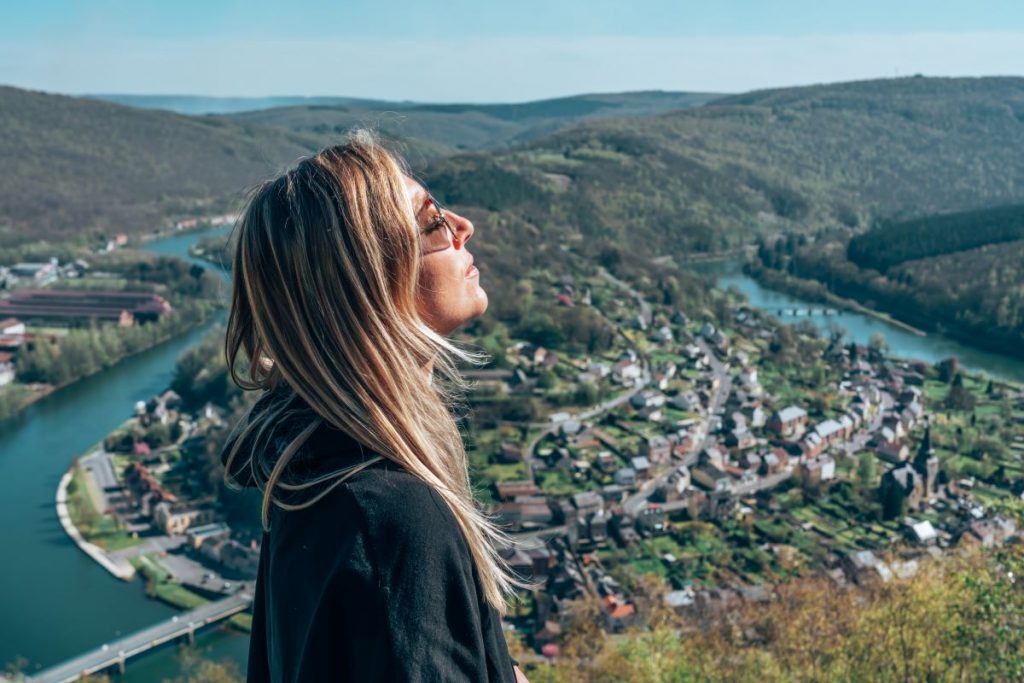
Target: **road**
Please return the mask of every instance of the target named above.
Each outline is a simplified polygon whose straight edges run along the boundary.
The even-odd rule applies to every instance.
[[[246,610],[252,602],[252,595],[247,592],[240,592],[222,600],[204,605],[141,630],[45,670],[29,678],[30,683],[61,683],[78,680],[80,676],[105,670],[161,644],[187,636],[202,627]]]
[[[645,321],[649,324],[653,321],[653,313],[651,305],[646,301],[640,293],[635,290],[627,283],[616,278],[612,275],[603,267],[598,267],[599,274],[610,282],[629,294],[637,301],[641,310],[641,314]]]
[[[641,358],[642,374],[633,388],[621,393],[615,397],[578,413],[570,415],[572,418],[581,422],[595,417],[611,410],[627,402],[635,395],[649,384],[651,378],[649,361],[645,358]],[[532,462],[535,458],[535,451],[538,444],[542,439],[558,430],[560,423],[546,424],[544,429],[535,435],[528,443],[525,450],[525,456],[528,462]]]
[[[625,499],[623,507],[626,512],[635,516],[646,503],[650,495],[670,477],[680,464],[690,466],[695,462],[703,449],[716,444],[717,440],[710,432],[710,418],[721,410],[731,391],[732,382],[727,366],[718,359],[703,339],[698,339],[697,343],[709,358],[712,376],[718,380],[718,387],[713,394],[703,424],[699,427],[706,436],[679,462],[670,460],[660,472],[640,486],[638,490]]]

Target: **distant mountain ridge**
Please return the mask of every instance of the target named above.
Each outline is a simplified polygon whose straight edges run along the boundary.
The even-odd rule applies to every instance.
[[[287,106],[347,106],[363,108],[378,108],[404,106],[404,104],[382,100],[342,97],[273,96],[267,97],[226,97],[187,95],[151,95],[115,94],[84,94],[82,98],[106,101],[138,108],[151,109],[160,109],[187,115],[228,114]]]
[[[399,141],[397,146],[418,168],[432,158],[422,175],[444,199],[496,224],[505,219],[551,240],[580,239],[595,249],[608,245],[660,254],[715,250],[748,241],[754,234],[789,229],[813,230],[832,225],[867,226],[881,216],[890,219],[1024,202],[1024,78],[937,79],[903,78],[752,92],[652,115],[658,108],[685,104],[687,93],[636,93],[583,96],[516,105],[415,105],[387,112],[336,105],[307,105],[234,115],[193,117],[7,88],[0,89],[0,153],[7,163],[0,173],[0,242],[101,229],[147,230],[167,214],[194,209],[198,200],[239,199],[242,189],[322,145],[338,140],[351,125],[370,124]]]
[[[443,156],[463,150],[492,149],[537,139],[569,125],[585,121],[616,117],[650,116],[670,111],[703,105],[720,98],[721,94],[652,91],[610,94],[593,94],[509,104],[459,104],[395,103],[391,106],[337,105],[313,104],[277,108],[233,114],[227,117],[236,122],[285,128],[296,132],[322,134],[332,131],[341,132],[355,125],[370,125],[397,139],[429,141],[434,147],[432,156]]]

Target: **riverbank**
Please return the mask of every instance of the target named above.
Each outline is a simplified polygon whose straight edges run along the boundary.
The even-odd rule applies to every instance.
[[[233,226],[226,223],[220,224],[214,224],[207,221],[205,222],[197,222],[195,226],[178,228],[172,225],[164,229],[159,229],[151,232],[138,235],[134,238],[138,246],[143,246],[151,242],[206,232],[219,229],[228,229]]]
[[[123,556],[126,549],[143,545],[143,539],[129,537],[124,531],[113,535],[118,547],[114,549],[101,547],[93,541],[99,538],[107,538],[109,534],[95,530],[112,520],[96,504],[100,484],[93,475],[97,453],[102,446],[98,445],[90,450],[90,455],[76,458],[59,483],[56,496],[56,512],[62,527],[78,548],[117,579],[131,583],[140,574],[146,581],[146,592],[149,597],[177,609],[189,610],[211,602],[211,595],[202,595],[186,587],[174,573],[159,561],[160,552],[144,552],[148,549],[171,537],[149,538],[146,546],[132,550],[129,557]],[[239,614],[228,620],[233,627],[244,633],[251,632],[251,614]],[[92,459],[93,463],[88,472],[83,465],[84,461]],[[96,526],[87,522],[88,518],[97,519]]]
[[[19,388],[26,388],[30,393],[26,400],[22,401],[12,412],[0,413],[0,423],[13,419],[37,402],[55,393],[72,386],[88,378],[110,370],[120,363],[165,344],[189,333],[207,324],[214,316],[210,314],[183,328],[175,330],[166,335],[157,338],[153,343],[134,352],[121,357],[112,363],[98,368],[94,371],[57,385],[45,383],[12,383],[0,389],[0,391],[8,391]],[[221,306],[215,306],[212,311],[220,310]]]
[[[206,321],[153,347],[124,359],[96,374],[72,383],[0,425],[0,515],[19,522],[0,527],[0,546],[18,551],[18,562],[8,562],[0,592],[0,610],[12,626],[0,641],[0,664],[23,658],[26,675],[171,617],[180,611],[160,600],[147,598],[140,584],[117,579],[70,539],[54,514],[56,489],[74,457],[90,453],[133,412],[138,400],[164,392],[173,379],[176,360],[183,351],[202,340],[207,329],[224,319],[224,308],[206,311]],[[209,659],[231,658],[244,673],[248,639],[236,629],[226,628],[206,632],[195,641]],[[128,670],[123,683],[145,683],[181,677],[183,671],[173,648],[157,650]],[[180,239],[178,235],[146,244],[147,251],[195,263],[186,251],[195,234]],[[123,542],[109,537],[92,541],[113,556],[127,556]]]
[[[676,263],[681,266],[685,267],[693,264],[704,264],[741,258],[745,258],[755,250],[751,245],[741,245],[728,250],[704,253],[696,253],[688,254],[685,258],[681,260],[674,256],[668,255],[657,257],[651,259],[652,263]]]
[[[955,322],[951,323],[923,313],[913,308],[913,303],[902,300],[896,303],[890,302],[889,309],[884,311],[866,307],[859,311],[865,315],[871,315],[903,330],[916,330],[915,334],[929,334],[940,335],[958,342],[987,352],[999,354],[1024,361],[1024,347],[1015,339],[996,332],[988,333],[984,330],[978,331]],[[798,297],[823,301],[834,296],[836,300],[853,301],[838,295],[820,280],[800,278],[772,269],[745,266],[744,273],[762,283],[769,288]]]
[[[787,323],[809,322],[814,324],[825,336],[838,324],[845,330],[847,340],[866,347],[877,333],[883,335],[892,356],[909,360],[922,360],[932,364],[954,357],[959,360],[961,368],[985,372],[994,379],[1024,382],[1024,363],[1015,355],[990,351],[981,346],[963,342],[940,331],[930,331],[927,336],[916,335],[889,323],[879,316],[871,316],[850,310],[839,316],[818,314],[819,303],[795,294],[786,293],[768,286],[743,271],[743,262],[738,259],[719,259],[712,262],[708,261],[689,264],[694,272],[710,277],[717,287],[724,289],[734,288],[741,292],[752,306],[767,311]],[[811,309],[810,315],[794,315],[794,310]]]
[[[748,264],[744,266],[743,272],[768,288],[798,297],[852,311],[870,317],[907,332],[923,337],[927,336],[927,332],[908,323],[893,317],[887,313],[870,308],[854,300],[842,297],[830,291],[822,284],[816,281],[799,279],[780,272],[762,268],[750,268]]]
[[[148,555],[140,555],[132,559],[133,565],[147,582],[146,592],[149,597],[184,611],[193,609],[212,602],[209,598],[190,590],[177,581],[171,572],[158,562],[156,558]],[[242,633],[251,634],[252,620],[252,613],[244,612],[232,616],[227,620],[231,627]],[[220,595],[221,600],[226,596]]]
[[[116,578],[125,581],[133,581],[136,575],[136,570],[130,563],[112,558],[102,549],[87,540],[78,528],[72,518],[68,504],[69,488],[74,477],[74,470],[79,467],[79,459],[76,458],[71,467],[62,477],[58,486],[56,497],[56,512],[61,525],[65,532],[83,552],[98,563]],[[102,510],[96,512],[102,515]]]

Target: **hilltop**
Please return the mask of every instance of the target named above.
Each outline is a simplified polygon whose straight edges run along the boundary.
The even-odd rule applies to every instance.
[[[318,141],[292,132],[248,126],[208,117],[188,117],[168,112],[135,109],[106,102],[0,87],[0,157],[6,161],[0,175],[0,243],[18,242],[27,237],[58,239],[80,236],[89,231],[116,231],[143,232],[166,220],[166,215],[201,210],[202,203],[239,195],[242,188],[272,173],[277,167],[315,149]]]
[[[865,227],[880,217],[898,218],[1024,201],[1024,160],[1017,151],[1024,143],[1024,78],[943,79],[905,78],[756,92],[652,117],[586,122],[506,152],[465,154],[435,162],[426,175],[448,202],[527,216],[537,225],[648,253],[658,254],[716,250],[748,241],[755,234],[836,226]]]

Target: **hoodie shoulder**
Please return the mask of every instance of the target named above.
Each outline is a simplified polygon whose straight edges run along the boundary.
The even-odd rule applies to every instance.
[[[263,393],[240,423],[234,427],[220,452],[221,463],[228,469],[228,458],[233,450],[237,448],[235,459],[230,463],[229,476],[241,487],[261,487],[266,477],[254,477],[254,472],[269,472],[286,449],[317,416],[295,393],[285,388]],[[320,424],[292,456],[283,473],[283,481],[294,483],[320,478],[333,472],[376,458],[376,454],[347,433],[325,422]],[[246,428],[261,421],[267,422],[246,434]],[[254,471],[251,463],[254,458],[261,463]]]

